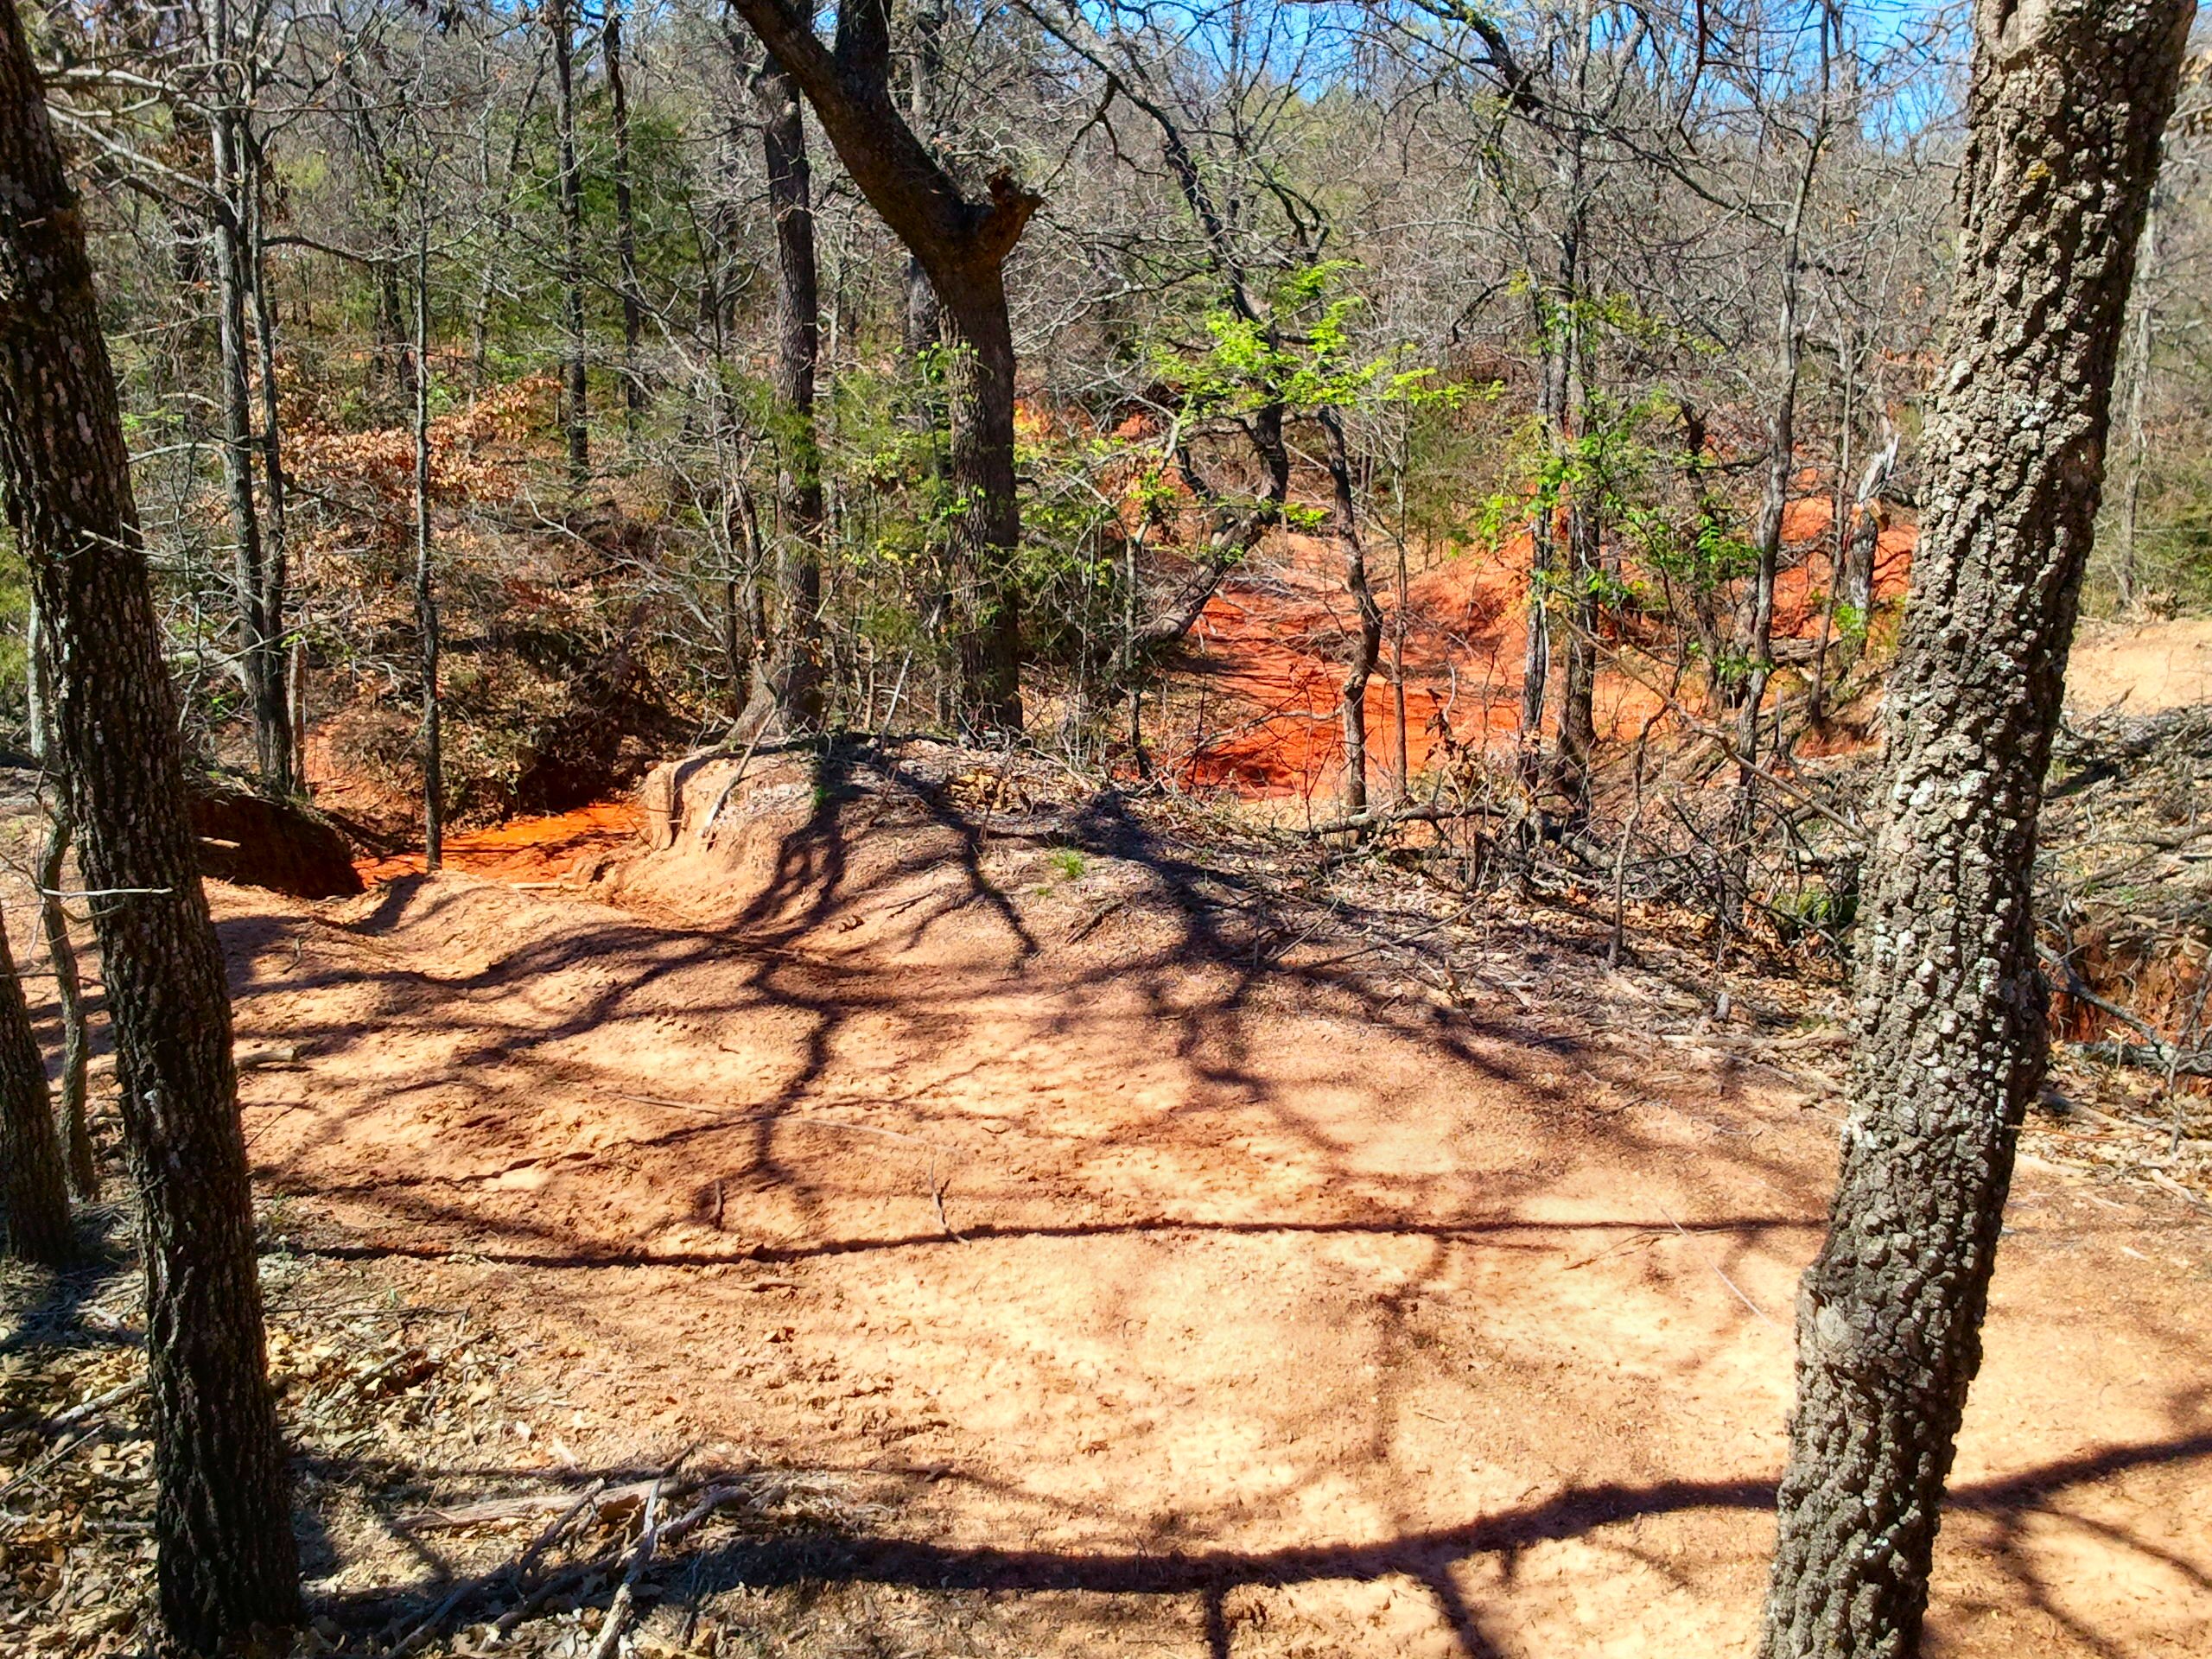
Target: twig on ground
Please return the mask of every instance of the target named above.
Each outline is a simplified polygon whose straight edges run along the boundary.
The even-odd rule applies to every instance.
[[[4,1498],[22,1485],[43,1475],[79,1447],[96,1436],[98,1430],[90,1429],[78,1434],[52,1450],[36,1462],[26,1467],[0,1489],[0,1498]]]
[[[653,1556],[659,1540],[659,1511],[663,1487],[689,1453],[688,1450],[670,1464],[652,1485],[645,1502],[639,1540],[622,1580],[611,1600],[590,1659],[612,1659],[629,1617],[636,1587]]]
[[[143,1376],[124,1382],[65,1410],[48,1419],[39,1426],[41,1432],[51,1433],[69,1427],[99,1412],[135,1395],[147,1386]]]
[[[1692,1252],[1717,1275],[1736,1298],[1758,1320],[1770,1328],[1780,1329],[1719,1267],[1697,1249],[1692,1236],[1662,1204],[1661,1212],[1679,1236],[1692,1244]]]

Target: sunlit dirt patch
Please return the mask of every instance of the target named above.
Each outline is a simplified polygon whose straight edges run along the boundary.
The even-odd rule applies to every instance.
[[[559,814],[516,818],[490,828],[448,832],[443,842],[444,862],[448,868],[503,882],[558,881],[583,875],[595,860],[608,858],[633,842],[643,813],[633,801],[600,802]],[[424,871],[424,854],[419,850],[356,861],[364,880],[373,885]]]

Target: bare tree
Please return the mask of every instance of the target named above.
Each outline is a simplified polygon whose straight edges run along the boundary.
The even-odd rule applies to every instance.
[[[1014,351],[1005,286],[1005,264],[1040,202],[1003,170],[992,175],[982,197],[969,193],[914,134],[893,97],[888,0],[841,0],[834,45],[824,45],[806,15],[786,0],[730,0],[806,95],[854,182],[926,271],[944,309],[951,438],[949,463],[950,552],[957,589],[954,623],[966,710],[990,728],[1017,730],[1021,723],[1020,598],[1014,565],[1020,529],[1014,466]]]
[[[823,715],[820,543],[823,525],[822,456],[815,410],[820,331],[811,181],[798,89],[772,52],[764,51],[750,78],[761,126],[769,209],[773,218],[777,264],[776,350],[771,376],[776,399],[780,529],[776,564],[781,624],[764,661],[766,697],[788,731],[818,728]]]
[[[544,0],[543,25],[549,34],[555,69],[555,108],[557,149],[557,195],[562,232],[559,265],[567,336],[563,369],[563,423],[567,442],[571,485],[580,490],[590,475],[582,187],[577,143],[574,54],[575,26],[567,0]]]
[[[645,308],[637,262],[637,240],[631,147],[631,124],[627,84],[624,71],[622,14],[609,0],[602,30],[603,54],[609,94],[613,149],[612,169],[624,353],[622,364],[626,435],[634,444],[639,435],[639,419],[645,404],[645,385],[639,363]]]
[[[2032,932],[2031,880],[2041,793],[2101,488],[2113,373],[2135,256],[2194,6],[2183,0],[1980,0],[1961,194],[1963,228],[1939,408],[1928,442],[1927,503],[1904,641],[1894,672],[1858,948],[1859,1037],[1830,1231],[1798,1300],[1797,1399],[1761,1650],[1770,1659],[1867,1659],[1917,1652],[1941,1502],[1970,1383],[1980,1363],[1980,1331],[2019,1122],[2047,1067],[2048,1036]]]

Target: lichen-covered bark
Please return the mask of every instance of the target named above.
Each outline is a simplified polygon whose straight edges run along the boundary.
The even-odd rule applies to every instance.
[[[1979,0],[1968,141],[1960,181],[1963,227],[1947,350],[1926,451],[1928,503],[1902,646],[1889,683],[1885,755],[1859,929],[1852,1104],[1827,1241],[1801,1287],[1797,1398],[1762,1648],[1768,1659],[1884,1659],[1917,1652],[1940,1503],[1971,1378],[2019,1121],[2047,1064],[2044,995],[2034,957],[2029,882],[2041,791],[2101,482],[2111,383],[2133,260],[2193,7],[2189,0]]]
[[[137,525],[110,359],[100,332],[80,213],[68,188],[13,0],[0,0],[0,486],[47,628],[56,689],[55,728],[115,1030],[123,1119],[140,1201],[147,1279],[147,1344],[156,1466],[159,1609],[173,1644],[206,1653],[259,1625],[293,1624],[300,1608],[286,1462],[267,1385],[247,1168],[238,1115],[224,967],[196,871],[175,720]]]

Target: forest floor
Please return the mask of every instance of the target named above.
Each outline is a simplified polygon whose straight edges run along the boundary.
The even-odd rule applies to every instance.
[[[1418,927],[1249,844],[1199,852],[1111,791],[923,744],[834,760],[823,776],[776,757],[732,789],[728,760],[689,769],[661,851],[580,844],[482,876],[403,874],[359,899],[315,906],[244,888],[213,890],[234,982],[278,1377],[302,1457],[315,1651],[379,1652],[423,1626],[415,1652],[584,1655],[634,1547],[640,1483],[677,1460],[671,1506],[720,1505],[639,1576],[637,1654],[1707,1655],[1745,1651],[1760,1596],[1789,1388],[1793,1283],[1821,1236],[1836,1128],[1827,993],[1747,976],[1724,1020],[1692,959],[1606,969],[1600,927],[1567,906],[1463,906]],[[2067,1129],[2030,1136],[1937,1560],[1932,1653],[2177,1656],[2212,1647],[2212,1221],[2186,1198],[2061,1160]],[[73,1481],[81,1518],[4,1541],[24,1611],[0,1622],[0,1651],[129,1652],[112,1571],[144,1574],[143,1442],[127,1401],[85,1452],[65,1450],[0,1509]],[[137,1293],[122,1257],[64,1282],[16,1285],[0,1356],[0,1416],[32,1395],[92,1399],[130,1376]],[[598,1501],[530,1573],[517,1563],[543,1525],[603,1480]],[[1455,968],[1424,975],[1402,945],[1449,922]],[[69,1443],[16,1431],[0,1471]]]

